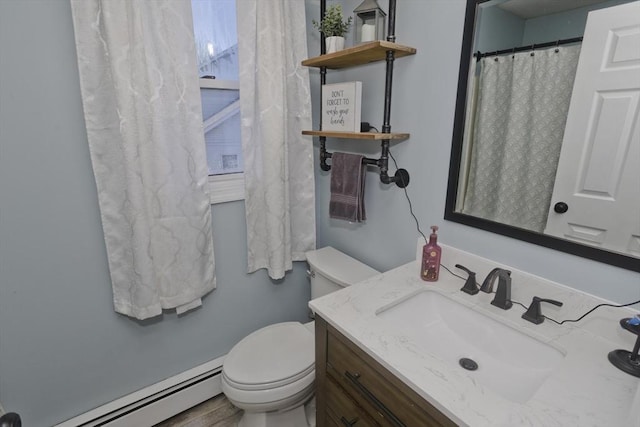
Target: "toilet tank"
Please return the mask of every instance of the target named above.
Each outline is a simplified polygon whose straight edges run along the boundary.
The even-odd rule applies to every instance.
[[[380,273],[378,271],[363,263],[331,247],[325,247],[314,251],[310,251],[306,253],[307,261],[309,265],[309,274],[311,282],[311,300],[364,280]]]

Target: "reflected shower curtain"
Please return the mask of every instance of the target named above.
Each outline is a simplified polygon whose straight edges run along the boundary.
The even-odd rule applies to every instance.
[[[270,278],[277,279],[284,277],[285,272],[292,269],[292,261],[304,261],[306,251],[315,249],[315,204],[313,151],[311,138],[300,135],[303,129],[311,129],[311,102],[308,69],[300,64],[307,56],[305,2],[285,0],[243,0],[237,2],[240,80],[241,132],[245,169],[245,205],[247,230],[248,272],[266,268]]]
[[[580,44],[482,59],[470,163],[467,188],[462,213],[530,230],[542,232],[545,226],[558,162],[580,49]]]
[[[199,305],[200,298],[215,287],[214,266],[210,203],[206,191],[207,169],[190,0],[131,1],[127,0],[71,0],[83,105],[91,157],[96,183],[113,291],[114,308],[118,312],[141,320],[161,314],[163,309],[176,308],[179,313]]]

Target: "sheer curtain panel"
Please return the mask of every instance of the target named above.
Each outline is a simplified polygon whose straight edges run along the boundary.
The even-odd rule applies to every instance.
[[[311,129],[311,106],[308,70],[300,64],[307,56],[305,2],[286,0],[243,0],[237,2],[240,84],[241,132],[245,169],[245,198],[249,272],[266,267],[270,278],[280,279],[292,266],[292,261],[305,260],[305,252],[315,248],[315,204],[312,143],[310,137],[301,136],[302,129]]]
[[[165,309],[176,308],[179,313],[199,305],[201,297],[215,288],[213,248],[209,199],[205,191],[207,171],[190,0],[131,1],[127,0],[71,0],[83,105],[92,163],[96,182],[113,290],[114,305],[117,312],[140,319],[157,316]]]

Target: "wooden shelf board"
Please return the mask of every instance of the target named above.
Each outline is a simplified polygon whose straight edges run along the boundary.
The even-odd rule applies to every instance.
[[[302,65],[312,67],[326,67],[330,69],[337,69],[350,67],[385,60],[387,51],[391,50],[395,52],[395,58],[416,54],[416,49],[411,47],[401,45],[385,41],[374,41],[365,43],[349,48],[340,51],[311,58],[302,61]]]
[[[328,131],[317,131],[303,130],[302,135],[321,136],[333,138],[368,140],[404,140],[409,138],[410,134],[406,133],[385,133],[363,132],[350,132]]]

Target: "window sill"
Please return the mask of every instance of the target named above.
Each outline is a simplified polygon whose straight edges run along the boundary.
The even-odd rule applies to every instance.
[[[235,173],[237,174],[232,174],[209,176],[208,181],[208,190],[211,204],[215,204],[241,200],[244,200],[244,173]]]

